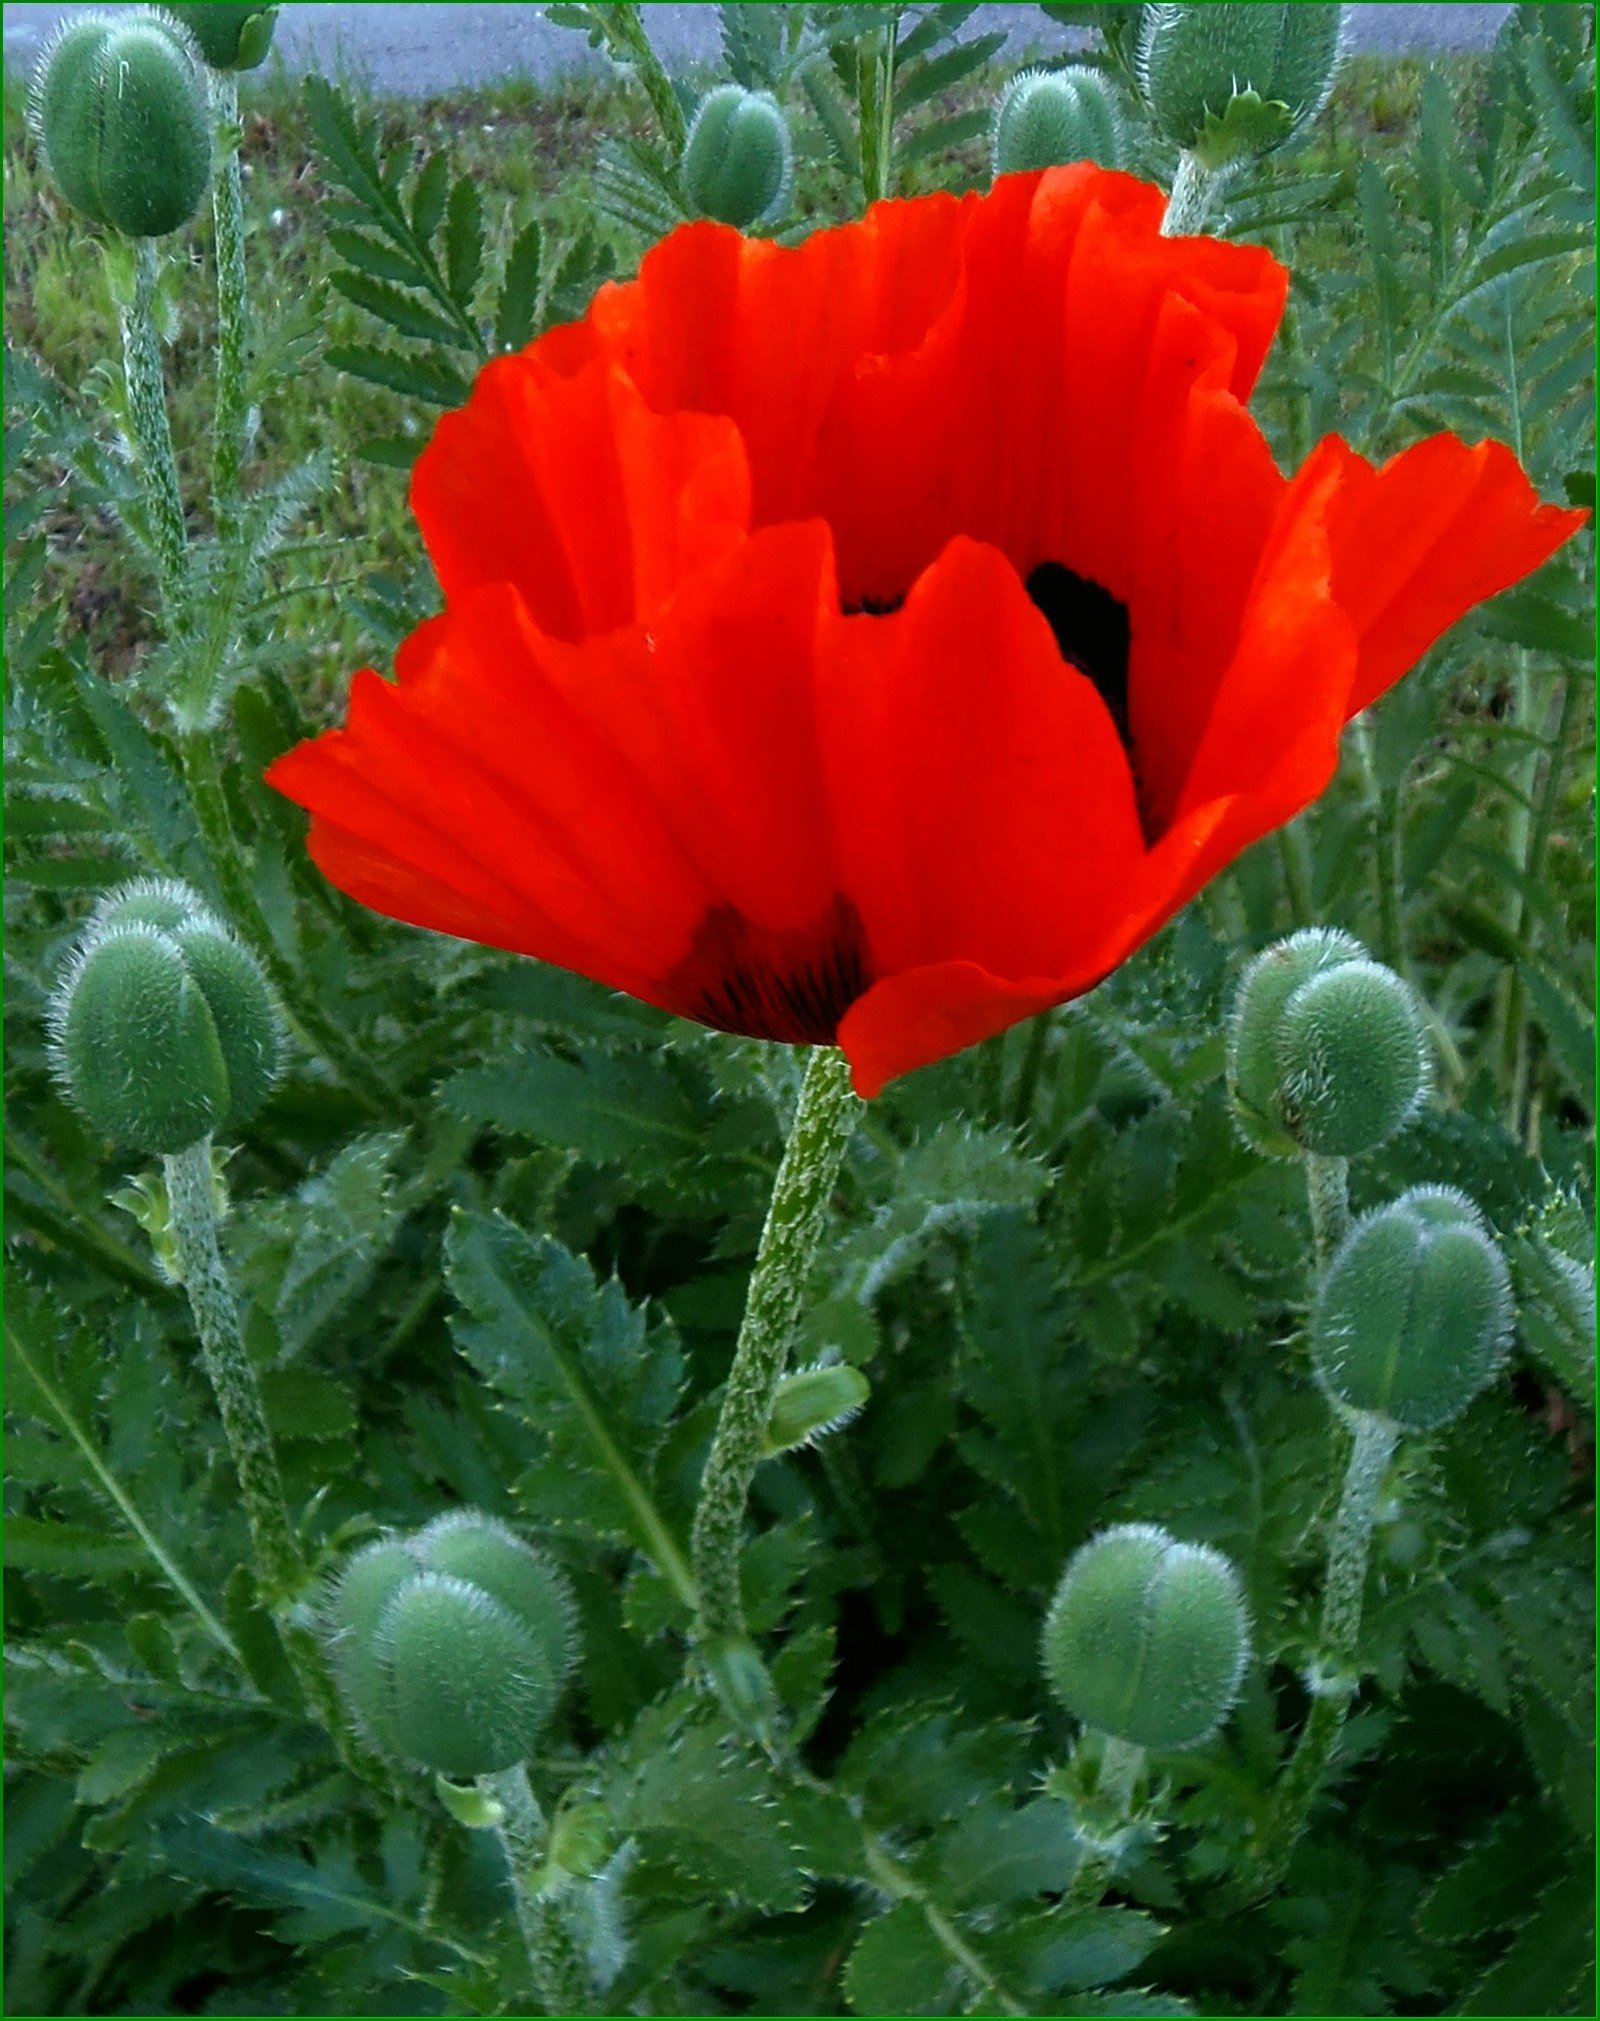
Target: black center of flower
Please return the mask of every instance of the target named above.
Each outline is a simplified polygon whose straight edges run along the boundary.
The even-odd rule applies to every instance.
[[[1103,587],[1056,562],[1048,561],[1037,566],[1026,579],[1026,592],[1049,624],[1062,657],[1091,680],[1110,713],[1126,752],[1133,755],[1128,708],[1130,629],[1127,608]]]
[[[865,931],[852,901],[840,895],[815,927],[784,932],[756,925],[731,903],[710,908],[700,922],[688,955],[667,980],[667,996],[689,1016],[720,1030],[791,1043],[833,1044],[841,1017],[874,981]]]
[[[873,616],[891,615],[899,610],[904,602],[904,592],[883,597],[863,596],[857,602],[841,604],[842,614],[848,616],[864,615]]]

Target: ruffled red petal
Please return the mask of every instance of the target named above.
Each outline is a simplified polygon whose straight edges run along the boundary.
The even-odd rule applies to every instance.
[[[1160,236],[1160,193],[1083,165],[1000,182],[987,196],[876,206],[865,220],[784,249],[707,224],[685,228],[648,255],[637,281],[601,291],[588,318],[489,368],[419,462],[413,496],[448,603],[401,651],[397,686],[359,675],[346,727],[289,753],[268,776],[313,813],[311,852],[340,886],[394,917],[537,955],[712,1025],[846,1049],[862,1092],[1094,986],[1241,849],[1309,804],[1334,772],[1341,728],[1467,608],[1536,567],[1584,518],[1540,504],[1506,449],[1436,438],[1376,469],[1333,439],[1286,481],[1243,405],[1281,311],[1286,277],[1265,252]]]
[[[1129,767],[1108,709],[1087,677],[1068,665],[1010,563],[995,549],[957,538],[915,584],[903,610],[891,616],[838,619],[820,673],[820,740],[842,884],[864,921],[880,973],[961,959],[1003,976],[1052,975],[1103,932],[1143,848]]]
[[[411,501],[447,600],[496,581],[516,585],[534,622],[553,637],[575,640],[642,619],[670,597],[680,582],[732,551],[750,525],[750,479],[744,444],[731,420],[705,413],[652,411],[624,372],[597,361],[565,379],[528,354],[495,360],[481,372],[468,405],[442,419],[414,471]]]

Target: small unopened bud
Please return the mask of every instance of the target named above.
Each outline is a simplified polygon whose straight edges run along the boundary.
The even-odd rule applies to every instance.
[[[517,1615],[538,1645],[546,1672],[558,1685],[566,1681],[576,1650],[576,1615],[571,1590],[564,1575],[544,1554],[530,1546],[508,1526],[474,1510],[456,1510],[436,1518],[414,1536],[412,1549],[430,1569],[463,1578],[490,1594]]]
[[[1297,1140],[1318,1156],[1349,1157],[1373,1149],[1398,1131],[1415,1113],[1426,1085],[1427,1063],[1422,1030],[1411,991],[1399,975],[1378,964],[1363,959],[1310,978],[1286,1003],[1279,1040],[1284,1113]]]
[[[1083,65],[1053,70],[1023,70],[1010,81],[997,103],[991,133],[991,163],[994,176],[1086,160],[1112,169],[1121,165],[1123,148],[1120,125],[1106,81],[1100,73]]]
[[[205,93],[183,31],[163,16],[139,12],[112,18],[91,15],[71,22],[42,57],[31,91],[30,116],[49,172],[68,202],[91,219],[134,237],[158,237],[177,230],[196,215],[210,178],[212,143]]]
[[[742,1636],[724,1635],[709,1640],[699,1651],[709,1679],[726,1713],[739,1729],[759,1740],[768,1741],[774,1732],[779,1709],[778,1698],[769,1674],[754,1644]]]
[[[848,1424],[864,1406],[871,1392],[867,1378],[856,1368],[844,1362],[824,1362],[786,1374],[778,1384],[763,1441],[764,1454],[769,1457],[800,1447],[810,1445]]]
[[[682,163],[685,191],[696,212],[742,230],[777,215],[787,202],[791,177],[791,146],[786,120],[774,97],[764,92],[750,92],[735,83],[716,87],[703,97],[687,134]]]
[[[1229,1032],[1229,1081],[1239,1125],[1256,1148],[1272,1156],[1352,1157],[1374,1148],[1398,1131],[1415,1113],[1427,1083],[1427,1062],[1423,1032],[1411,991],[1399,976],[1366,958],[1358,943],[1338,932],[1309,928],[1266,950],[1251,963],[1240,983]]]
[[[558,1697],[573,1655],[574,1607],[561,1572],[503,1525],[470,1511],[440,1519],[410,1539],[384,1539],[353,1556],[331,1588],[326,1605],[326,1628],[335,1675],[357,1724],[377,1748],[449,1778],[464,1779],[509,1768],[526,1758]]]
[[[1167,1752],[1195,1746],[1213,1733],[1237,1699],[1248,1652],[1248,1622],[1237,1576],[1227,1559],[1207,1547],[1181,1543],[1153,1525],[1135,1524],[1110,1529],[1083,1546],[1067,1564],[1044,1627],[1043,1656],[1047,1678],[1065,1708],[1087,1726],[1141,1748]]]
[[[169,0],[164,10],[178,19],[195,40],[207,64],[218,71],[241,71],[255,69],[265,60],[272,42],[278,13],[277,6],[262,7],[253,0]]]
[[[95,913],[51,1008],[53,1063],[67,1093],[94,1126],[124,1144],[150,1153],[175,1154],[215,1131],[236,1127],[254,1114],[277,1076],[282,1037],[275,999],[254,957],[183,885],[141,882],[111,896]]]
[[[1327,100],[1340,55],[1342,7],[1317,0],[1246,0],[1208,0],[1208,4],[1156,4],[1142,8],[1134,61],[1139,84],[1157,130],[1214,173],[1229,170],[1284,143],[1314,118]]]
[[[1310,1347],[1319,1380],[1339,1405],[1386,1421],[1404,1432],[1430,1431],[1458,1417],[1501,1369],[1508,1350],[1512,1310],[1508,1270],[1479,1212],[1466,1197],[1448,1188],[1418,1188],[1355,1222],[1322,1279],[1311,1320]]]

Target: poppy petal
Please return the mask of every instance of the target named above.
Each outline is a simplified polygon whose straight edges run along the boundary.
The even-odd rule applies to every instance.
[[[1492,440],[1472,446],[1443,434],[1418,443],[1376,469],[1337,439],[1326,440],[1313,454],[1297,483],[1312,486],[1324,461],[1336,467],[1340,480],[1330,519],[1335,596],[1355,624],[1360,640],[1360,661],[1346,711],[1352,716],[1378,698],[1465,612],[1531,573],[1587,520],[1587,512],[1544,505],[1508,447]]]
[[[849,604],[899,593],[957,531],[1002,546],[1024,575],[1045,559],[1062,562],[1124,598],[1145,461],[1137,452],[1146,409],[1152,398],[1175,412],[1201,380],[1247,392],[1282,308],[1286,276],[1261,249],[1162,239],[1152,192],[1131,179],[1086,166],[1002,180],[974,214],[963,245],[960,281],[944,314],[915,353],[865,360],[841,390],[819,433],[805,504],[835,527],[843,594]]]
[[[322,818],[466,897],[521,922],[509,945],[607,980],[661,973],[680,955],[695,922],[716,897],[679,849],[648,793],[626,762],[564,700],[548,668],[572,649],[537,632],[514,588],[495,584],[472,593],[413,635],[400,654],[398,686],[364,674],[353,685],[348,726],[287,753],[269,772],[270,782]]]
[[[1144,851],[1130,773],[1115,724],[1090,679],[1062,659],[1051,630],[1006,558],[992,547],[957,538],[914,585],[903,609],[889,616],[839,618],[821,676],[820,733],[842,883],[865,924],[880,974],[956,957],[1003,977],[1051,974],[1068,966],[1078,948],[1099,938]]]
[[[849,1010],[839,1024],[838,1043],[850,1062],[855,1091],[865,1099],[873,1099],[888,1081],[979,1042],[1087,988],[1100,979],[1099,971],[1062,985],[1004,981],[969,961],[949,961],[906,970],[875,984]]]
[[[741,540],[749,523],[750,483],[744,444],[731,420],[706,413],[654,413],[622,370],[597,362],[564,379],[526,355],[494,360],[480,375],[467,406],[442,418],[412,477],[412,503],[447,601],[493,581],[515,584],[533,621],[550,636],[572,640],[624,626],[658,607],[684,576],[712,563]]]
[[[816,731],[815,674],[819,627],[826,612],[836,624],[837,597],[828,529],[813,521],[760,532],[717,567],[697,575],[647,627],[544,654],[545,672],[573,715],[627,765],[707,891],[761,928],[785,932],[808,926],[828,910],[838,889]]]
[[[819,423],[840,384],[862,356],[911,348],[920,342],[953,287],[970,202],[940,194],[912,204],[875,205],[863,219],[784,248],[708,222],[678,230],[647,254],[635,281],[603,286],[591,307],[585,345],[621,364],[658,412],[689,410],[731,416],[749,448],[758,524],[805,514],[798,487]],[[574,355],[558,332],[547,354],[564,366]]]

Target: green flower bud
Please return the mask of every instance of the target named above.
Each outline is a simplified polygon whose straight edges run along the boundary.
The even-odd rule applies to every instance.
[[[1279,1037],[1284,1113],[1292,1132],[1305,1148],[1320,1156],[1349,1157],[1376,1147],[1393,1135],[1414,1115],[1426,1086],[1427,1061],[1422,1030],[1411,991],[1400,977],[1378,963],[1362,960],[1310,977],[1286,1002]]]
[[[360,1730],[377,1750],[391,1754],[399,1751],[390,1721],[387,1680],[375,1646],[378,1625],[387,1604],[420,1567],[404,1541],[388,1537],[365,1547],[349,1559],[329,1591],[325,1612],[325,1630],[334,1676]]]
[[[740,1730],[762,1741],[769,1740],[775,1730],[779,1707],[777,1692],[757,1649],[747,1637],[724,1635],[702,1644],[699,1653],[709,1679],[726,1713]]]
[[[139,879],[117,889],[99,902],[90,919],[86,937],[94,937],[110,928],[138,924],[169,932],[201,916],[210,916],[196,893],[176,879]]]
[[[1228,1070],[1237,1121],[1249,1141],[1265,1155],[1347,1157],[1372,1149],[1394,1134],[1414,1114],[1427,1084],[1427,1061],[1421,1024],[1409,987],[1391,971],[1371,961],[1348,935],[1323,929],[1307,929],[1267,949],[1250,964],[1241,981],[1230,1024]]]
[[[779,214],[788,200],[792,163],[789,133],[783,113],[770,93],[750,92],[735,83],[713,88],[702,100],[687,134],[682,161],[683,184],[693,208],[702,215],[744,229]]]
[[[466,1778],[509,1768],[526,1758],[553,1704],[557,1687],[527,1626],[508,1608],[470,1581],[423,1571],[403,1584],[383,1609],[373,1645],[386,1679],[389,1723],[399,1754],[451,1778]]]
[[[269,987],[253,957],[183,887],[135,886],[104,904],[92,921],[51,1009],[54,1066],[70,1097],[95,1127],[121,1142],[151,1153],[175,1153],[218,1129],[239,1125],[259,1107],[277,1073],[281,1043],[277,1010]]]
[[[1247,1657],[1248,1623],[1237,1575],[1227,1560],[1208,1547],[1179,1543],[1154,1525],[1132,1524],[1105,1531],[1080,1549],[1067,1565],[1046,1620],[1042,1653],[1047,1678],[1065,1708],[1086,1725],[1138,1747],[1169,1752],[1195,1746],[1213,1734],[1237,1698]]]
[[[414,1537],[411,1547],[419,1560],[432,1570],[465,1579],[499,1601],[518,1617],[537,1645],[544,1668],[557,1687],[564,1682],[576,1654],[576,1613],[570,1587],[558,1567],[504,1524],[474,1510],[456,1510],[436,1518]]]
[[[525,1760],[559,1696],[574,1649],[574,1607],[569,1587],[558,1569],[503,1524],[465,1510],[436,1520],[411,1539],[387,1538],[353,1556],[328,1593],[324,1628],[337,1681],[354,1717],[374,1746],[448,1778],[469,1779]],[[441,1788],[441,1798],[464,1822],[484,1823],[464,1797],[458,1804]]]
[[[210,180],[212,141],[205,92],[183,32],[172,21],[155,14],[133,13],[113,18],[90,15],[71,22],[43,56],[32,86],[30,114],[49,172],[68,201],[94,221],[135,237],[156,237],[177,230],[195,216]]]
[[[1333,1400],[1346,1408],[1383,1419],[1404,1432],[1430,1431],[1458,1417],[1503,1366],[1509,1347],[1512,1310],[1508,1269],[1474,1204],[1452,1188],[1417,1188],[1357,1221],[1335,1254],[1319,1288],[1310,1326],[1311,1352],[1318,1376]]]
[[[991,163],[994,176],[1084,160],[1113,168],[1121,166],[1123,149],[1120,124],[1103,74],[1082,65],[1053,70],[1029,69],[1015,75],[997,102],[991,132]]]
[[[764,1452],[768,1457],[799,1447],[811,1445],[850,1422],[864,1406],[871,1392],[867,1378],[856,1367],[838,1361],[823,1362],[786,1374],[778,1384],[763,1441]]]
[[[171,0],[164,10],[178,19],[195,40],[207,64],[216,70],[239,71],[254,69],[264,61],[272,42],[278,13],[277,6],[261,7],[253,0]]]
[[[1340,54],[1342,7],[1317,0],[1287,0],[1287,4],[1269,4],[1269,0],[1209,0],[1209,4],[1158,4],[1143,7],[1134,61],[1139,83],[1157,130],[1213,172],[1227,170],[1280,145],[1311,121],[1327,100]]]

